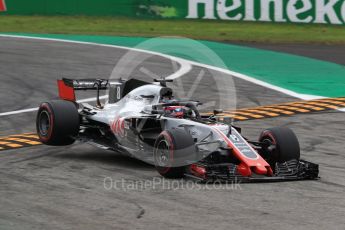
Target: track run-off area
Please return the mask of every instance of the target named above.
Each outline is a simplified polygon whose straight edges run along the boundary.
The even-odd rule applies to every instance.
[[[327,80],[328,87],[336,86],[333,91],[321,89],[316,85],[305,84],[303,88],[300,82],[285,80],[281,83],[265,79],[266,71],[252,75],[248,72],[238,71],[246,65],[239,48],[233,55],[241,60],[230,71],[206,64],[161,54],[156,50],[148,51],[152,56],[142,62],[132,72],[133,76],[140,78],[149,70],[154,75],[180,79],[184,90],[192,89],[194,82],[200,80],[198,87],[194,92],[193,98],[203,100],[211,97],[216,101],[223,92],[213,93],[216,89],[209,80],[214,75],[231,79],[236,87],[236,110],[224,109],[224,116],[231,116],[236,120],[235,124],[241,127],[245,136],[256,141],[261,131],[272,126],[287,126],[294,130],[300,141],[302,158],[320,164],[320,180],[262,184],[244,184],[230,188],[203,187],[194,189],[151,186],[142,189],[122,187],[106,189],[104,185],[105,177],[124,182],[123,187],[134,182],[140,183],[153,181],[160,178],[153,167],[127,157],[82,143],[66,147],[51,147],[40,145],[35,134],[35,111],[40,102],[57,98],[56,80],[63,77],[80,78],[92,78],[111,75],[114,66],[128,50],[123,44],[96,44],[92,41],[62,41],[57,38],[25,38],[16,36],[0,36],[0,75],[1,79],[0,138],[0,229],[100,229],[146,229],[150,228],[229,229],[245,228],[250,229],[266,228],[295,229],[311,228],[318,229],[343,229],[345,225],[342,217],[345,210],[344,192],[345,186],[344,113],[338,110],[345,107],[345,94],[335,82],[342,73],[342,66],[315,60],[317,67],[336,77]],[[92,102],[94,95],[84,94],[79,99]],[[247,62],[248,68],[254,70],[255,62]],[[138,56],[144,53],[140,50],[134,50]],[[138,43],[132,37],[133,47]],[[306,63],[306,72],[311,71]],[[321,74],[317,83],[321,85]],[[303,66],[299,66],[299,71],[303,70]]]

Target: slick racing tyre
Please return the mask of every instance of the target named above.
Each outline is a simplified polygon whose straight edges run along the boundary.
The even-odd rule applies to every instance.
[[[292,130],[288,128],[282,127],[271,128],[266,130],[262,132],[258,141],[264,144],[264,148],[262,149],[260,153],[265,160],[273,167],[274,167],[276,163],[283,163],[292,160],[300,160],[300,148],[298,140],[296,136]]]
[[[40,105],[36,120],[36,127],[39,138],[43,144],[55,146],[60,146],[69,145],[75,142],[75,140],[73,137],[77,136],[79,129],[79,114],[76,106],[73,102],[61,100],[54,100],[56,101],[45,102]]]
[[[195,153],[196,153],[194,140],[191,135],[184,130],[178,129],[173,129],[164,131],[159,135],[154,145],[154,159],[156,168],[159,173],[166,178],[183,178],[185,173],[186,166],[195,158]]]

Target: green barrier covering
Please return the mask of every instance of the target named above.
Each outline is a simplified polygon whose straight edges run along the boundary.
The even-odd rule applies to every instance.
[[[315,23],[345,25],[345,0],[0,0],[0,14],[17,15],[78,15],[101,16],[119,16],[149,18],[167,18],[190,19],[231,20],[256,21],[304,23]]]
[[[145,0],[0,0],[0,4],[5,5],[7,9],[6,11],[3,10],[2,14],[15,15],[77,15],[100,16],[117,16],[140,17],[178,18],[184,18],[187,13],[187,1],[173,1],[163,0],[159,1]]]

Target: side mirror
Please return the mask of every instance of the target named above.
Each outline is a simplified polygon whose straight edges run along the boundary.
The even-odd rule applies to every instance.
[[[146,106],[145,106],[142,112],[143,112],[147,114],[158,114],[162,115],[164,114],[164,110],[157,108],[157,106],[148,105]]]
[[[152,114],[156,114],[163,115],[166,113],[162,110],[152,110]]]
[[[223,110],[221,109],[216,109],[213,111],[214,115],[217,115],[223,113]]]

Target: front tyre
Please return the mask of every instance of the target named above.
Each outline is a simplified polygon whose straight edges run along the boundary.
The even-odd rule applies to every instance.
[[[264,131],[260,134],[259,142],[263,143],[263,148],[260,153],[261,156],[273,167],[274,167],[276,163],[283,163],[292,160],[300,160],[300,148],[298,140],[296,136],[292,130],[288,128],[282,127],[274,127],[276,128],[271,128]]]
[[[189,133],[188,134],[185,130],[175,129],[163,131],[158,137],[155,143],[154,148],[154,159],[156,168],[160,175],[164,176],[166,178],[183,178],[185,173],[186,165],[194,159],[191,158],[195,157],[195,144],[193,139]]]
[[[39,108],[36,120],[36,127],[39,138],[42,143],[47,145],[58,146],[63,146],[73,144],[75,141],[74,137],[78,135],[79,131],[79,114],[76,106],[73,102],[61,100],[53,100],[55,101],[46,102],[42,103]]]

